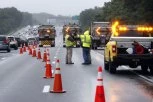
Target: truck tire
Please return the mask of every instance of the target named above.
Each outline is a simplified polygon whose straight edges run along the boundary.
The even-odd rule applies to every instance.
[[[14,46],[14,50],[18,50],[18,47],[16,46]]]
[[[143,74],[147,74],[148,72],[148,66],[146,65],[141,65],[141,70]]]
[[[152,74],[153,76],[153,66],[149,66],[151,76]]]
[[[7,52],[10,52],[12,50],[9,48],[8,47]]]

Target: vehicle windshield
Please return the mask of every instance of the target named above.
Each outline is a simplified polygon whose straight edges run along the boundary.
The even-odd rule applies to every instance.
[[[7,38],[11,41],[14,41],[14,38],[13,37],[9,37]]]

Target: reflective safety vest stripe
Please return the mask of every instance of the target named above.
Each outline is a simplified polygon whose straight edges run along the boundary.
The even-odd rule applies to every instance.
[[[68,40],[69,35],[66,35],[65,37],[65,41],[66,47],[69,47],[74,45],[74,43]]]

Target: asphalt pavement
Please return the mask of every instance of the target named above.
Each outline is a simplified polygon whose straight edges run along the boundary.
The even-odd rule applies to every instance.
[[[45,70],[45,63],[30,56],[27,52],[21,55],[16,51],[12,51],[10,56],[6,57],[6,59],[0,59],[0,102],[94,102],[95,92],[97,81],[96,83],[97,77],[97,70],[99,66],[104,66],[103,58],[103,54],[102,50],[91,51],[92,63],[91,65],[82,65],[83,60],[82,55],[82,48],[73,48],[73,59],[74,65],[69,65],[65,64],[65,55],[66,49],[62,47],[62,35],[58,35],[56,38],[56,47],[49,48],[50,50],[50,57],[52,65],[52,68],[55,72],[55,65],[56,59],[60,59],[60,64],[62,79],[63,89],[66,90],[66,93],[60,93],[62,94],[54,93],[49,93],[53,86],[54,79],[45,79],[43,78]],[[152,102],[153,96],[153,84],[146,81],[140,77],[133,73],[129,69],[121,66],[116,74],[111,74],[107,71],[103,71],[103,81],[105,93],[106,102]],[[41,52],[43,52],[44,48],[41,48]],[[0,56],[5,53],[1,53],[0,53]]]

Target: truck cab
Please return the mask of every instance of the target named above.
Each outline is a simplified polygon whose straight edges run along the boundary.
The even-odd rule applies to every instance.
[[[79,25],[75,24],[67,24],[69,25],[64,25],[63,28],[62,32],[63,34],[63,47],[65,47],[65,39],[66,33],[70,32],[72,35],[72,36],[74,39],[76,43],[77,44],[73,47],[80,47],[81,45],[80,37],[79,37],[81,33],[81,29]]]
[[[112,33],[111,37],[109,41],[106,45],[104,52],[104,56],[105,70],[109,70],[110,73],[115,73],[117,68],[122,65],[126,65],[132,68],[136,68],[141,65],[141,69],[143,73],[148,73],[148,70],[152,75],[153,73],[153,63],[152,65],[153,59],[153,28],[152,26],[144,25],[119,25],[118,21],[117,23],[116,21],[112,26]]]
[[[52,25],[42,25],[38,27],[39,41],[39,45],[40,47],[47,46],[55,47],[55,41],[56,31],[54,26]]]
[[[99,47],[105,47],[105,46],[109,40],[111,33],[110,29],[111,31],[111,23],[109,22],[92,22],[91,25],[91,29],[89,30],[91,30],[92,44],[92,49],[97,49]]]

